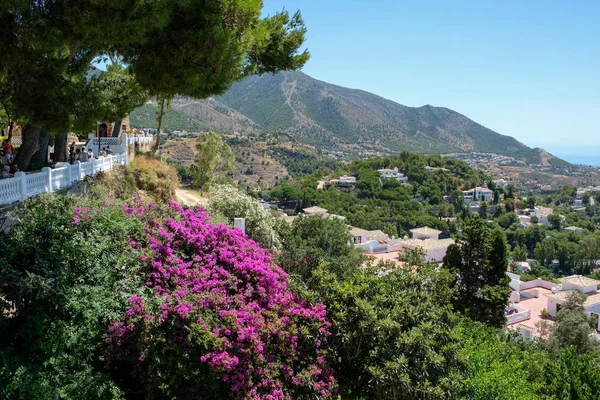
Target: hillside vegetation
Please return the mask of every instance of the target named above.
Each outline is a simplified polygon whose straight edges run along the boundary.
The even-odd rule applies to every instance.
[[[176,98],[173,102],[172,118],[182,121],[180,125],[171,125],[172,129],[194,130],[184,116],[194,121],[201,121],[205,126],[195,128],[201,131],[207,126],[219,132],[236,133],[247,135],[266,132],[285,133],[299,142],[310,145],[321,151],[343,151],[355,154],[368,153],[396,153],[402,150],[424,153],[487,152],[508,155],[533,163],[554,164],[555,157],[539,150],[530,148],[511,137],[497,133],[455,111],[442,107],[427,105],[420,107],[408,107],[364,91],[341,87],[317,80],[301,72],[282,72],[272,75],[252,76],[234,84],[225,94],[204,100]],[[149,113],[137,110],[131,123],[138,124],[140,115]]]

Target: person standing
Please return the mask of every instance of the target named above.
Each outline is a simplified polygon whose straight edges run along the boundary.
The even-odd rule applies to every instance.
[[[88,160],[88,154],[85,148],[86,147],[82,147],[80,154],[80,162],[87,162]]]
[[[88,160],[92,160],[94,157],[93,152],[91,148],[89,148],[88,151]]]
[[[69,162],[72,163],[73,163],[75,154],[75,142],[72,142],[70,146],[69,147]]]
[[[3,148],[4,156],[8,164],[12,163],[13,155],[13,147],[10,139],[6,139],[3,145]]]

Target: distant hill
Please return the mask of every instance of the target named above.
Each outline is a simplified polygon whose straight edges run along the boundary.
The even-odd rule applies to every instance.
[[[512,137],[495,132],[450,109],[428,105],[420,107],[407,107],[365,91],[341,87],[317,80],[301,72],[282,72],[274,75],[253,76],[236,83],[223,95],[206,100],[176,99],[173,104],[173,112],[177,111],[204,124],[209,128],[224,132],[248,133],[266,131],[287,134],[301,143],[309,144],[321,149],[336,150],[359,153],[363,152],[394,153],[404,150],[423,153],[487,152],[508,155],[525,160],[539,160],[544,164],[551,164],[555,157],[539,149],[532,149]]]

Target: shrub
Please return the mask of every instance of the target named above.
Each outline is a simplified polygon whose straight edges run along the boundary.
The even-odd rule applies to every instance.
[[[0,304],[3,310],[16,306],[16,316],[8,318],[0,311],[0,398],[83,398],[88,399],[145,398],[330,398],[335,391],[335,381],[328,367],[328,325],[323,305],[307,305],[289,289],[285,273],[271,262],[270,255],[238,231],[208,224],[207,213],[156,204],[144,206],[139,200],[130,206],[121,203],[47,194],[26,202],[16,215],[20,222],[0,245],[0,290],[6,301]]]
[[[174,192],[178,185],[179,181],[178,170],[174,167],[162,162],[159,158],[144,154],[138,154],[129,167],[129,170],[133,176],[137,188],[146,192],[155,199],[165,202],[174,196]]]
[[[259,243],[266,248],[280,248],[280,241],[273,228],[276,221],[267,210],[265,210],[259,202],[242,191],[230,185],[214,185],[210,191],[210,209],[219,213],[229,219],[231,225],[233,222],[234,218],[245,218],[246,228],[246,232],[248,236]]]
[[[209,224],[207,214],[202,211],[184,210],[174,203],[170,204],[178,216],[153,223],[156,217],[151,207],[126,207],[124,211],[137,218],[145,219],[148,228],[144,236],[130,243],[143,255],[143,267],[139,270],[147,287],[153,288],[155,296],[135,295],[129,298],[130,307],[123,319],[111,325],[108,356],[111,366],[118,371],[131,370],[132,377],[146,383],[146,392],[160,391],[169,396],[192,398],[213,391],[211,398],[224,398],[223,385],[228,386],[237,398],[271,398],[275,399],[312,397],[330,398],[335,388],[335,381],[325,363],[327,352],[324,347],[328,333],[324,306],[307,306],[288,287],[286,274],[277,266],[272,264],[270,255],[239,231]],[[196,379],[200,373],[204,379]]]

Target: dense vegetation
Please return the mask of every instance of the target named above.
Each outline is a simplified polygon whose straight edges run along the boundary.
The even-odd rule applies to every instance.
[[[404,152],[399,155],[385,158],[377,158],[361,161],[355,161],[331,173],[318,172],[312,175],[283,183],[272,190],[260,193],[266,198],[278,200],[297,211],[316,204],[332,212],[346,217],[349,224],[366,229],[382,229],[390,235],[398,236],[417,226],[428,226],[443,230],[446,235],[453,231],[453,226],[439,217],[451,217],[463,210],[462,193],[459,189],[473,187],[487,180],[485,175],[468,167],[461,162],[437,156],[427,156]],[[317,180],[325,176],[338,177],[343,174],[357,176],[356,186],[345,189],[339,189],[331,186],[322,191],[316,191]],[[404,185],[394,179],[380,179],[377,169],[398,167],[409,179],[409,184]],[[448,169],[448,171],[427,172],[425,166]]]
[[[340,161],[327,157],[321,157],[317,155],[306,152],[284,148],[277,147],[269,150],[269,154],[279,162],[286,167],[290,176],[294,177],[298,177],[311,174],[322,169],[334,170],[343,165]]]
[[[499,329],[508,286],[492,272],[506,267],[504,236],[476,216],[466,219],[456,237],[459,249],[482,245],[487,251],[456,252],[457,263],[441,269],[424,263],[418,251],[406,256],[412,268],[388,270],[361,267],[365,258],[348,244],[346,229],[341,221],[318,218],[297,218],[291,226],[263,216],[247,195],[233,189],[216,195],[210,219],[219,220],[238,204],[258,225],[248,231],[251,238],[274,236],[281,242],[274,258],[253,240],[223,225],[212,225],[206,212],[163,202],[163,189],[143,191],[160,201],[150,204],[131,194],[139,184],[132,170],[123,178],[103,178],[104,185],[93,185],[87,198],[47,195],[28,201],[16,212],[20,222],[0,245],[0,288],[3,312],[0,321],[0,397],[14,399],[221,398],[292,399],[324,398],[363,399],[594,399],[599,388],[598,366],[600,359],[586,332],[589,325],[577,298],[562,310],[548,341],[526,343]],[[477,314],[460,304],[476,301],[461,295],[463,285],[473,267],[491,278],[479,286],[483,297]],[[362,162],[352,165],[367,175],[356,196],[359,202],[383,194],[386,188],[371,185],[367,166]],[[432,178],[450,185],[460,172],[467,178],[474,172],[441,160],[453,174],[423,175],[421,184],[427,186]],[[437,159],[405,154],[392,161],[432,162]],[[140,159],[135,168],[145,168],[153,161]],[[419,191],[419,171],[412,176]],[[372,166],[377,168],[385,159],[377,159]]]
[[[182,113],[174,109],[170,109],[164,113],[162,124],[162,129],[166,132],[180,131],[197,132],[204,132],[208,130],[207,125],[201,121],[194,118],[189,117]],[[144,104],[144,105],[136,109],[129,115],[131,126],[137,128],[147,128],[156,129],[157,125],[157,116],[159,112],[158,107],[152,104]]]

